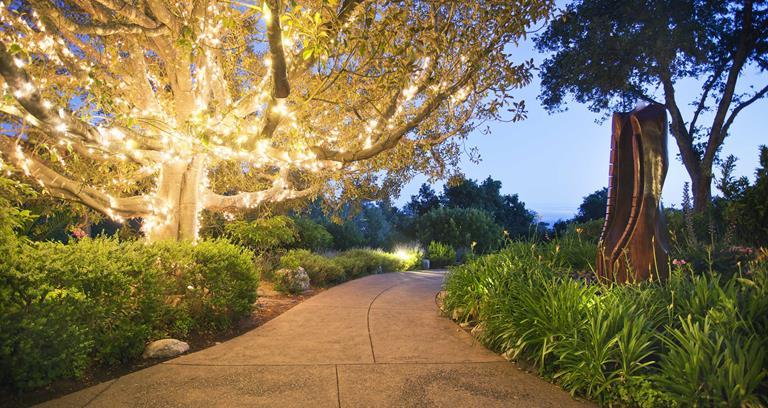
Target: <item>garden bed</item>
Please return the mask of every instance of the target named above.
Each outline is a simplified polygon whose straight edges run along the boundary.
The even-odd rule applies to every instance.
[[[509,359],[529,364],[541,375],[573,393],[604,405],[623,406],[764,406],[768,392],[768,276],[768,252],[764,248],[755,259],[741,266],[740,272],[723,275],[714,270],[698,271],[685,264],[673,267],[669,282],[628,285],[604,285],[582,279],[573,273],[588,253],[594,254],[594,245],[575,250],[578,241],[545,244],[511,243],[499,253],[481,257],[452,270],[446,281],[445,309],[456,321],[475,328],[472,333],[486,345]]]
[[[184,339],[190,346],[188,353],[196,352],[226,341],[243,334],[260,326],[277,317],[303,301],[323,291],[322,287],[303,294],[291,295],[275,291],[272,283],[263,281],[259,285],[259,295],[253,311],[249,316],[243,318],[231,328],[217,333],[207,334],[196,334]],[[8,389],[0,390],[0,406],[17,407],[27,407],[60,397],[112,379],[167,361],[169,359],[152,359],[150,360],[136,360],[124,366],[100,367],[92,367],[79,379],[58,380],[44,387],[25,393],[18,393]]]

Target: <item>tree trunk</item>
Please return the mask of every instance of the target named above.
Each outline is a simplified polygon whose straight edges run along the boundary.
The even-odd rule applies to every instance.
[[[198,228],[198,214],[201,209],[202,203],[201,193],[204,189],[203,182],[206,169],[203,156],[196,156],[189,161],[173,160],[163,164],[159,179],[157,191],[153,198],[154,215],[144,219],[144,231],[148,240],[196,240]]]
[[[692,182],[693,206],[695,212],[701,213],[706,211],[711,200],[711,186],[712,182],[711,165],[709,169],[710,170],[704,169],[696,175],[691,175]]]

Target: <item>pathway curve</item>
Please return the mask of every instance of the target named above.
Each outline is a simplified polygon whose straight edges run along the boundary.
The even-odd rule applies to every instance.
[[[574,400],[559,388],[523,371],[483,347],[451,321],[439,315],[434,299],[441,286],[444,274],[430,271],[373,275],[340,285],[316,295],[260,327],[219,345],[147,368],[46,403],[50,407],[254,407],[420,407],[424,406],[457,407],[573,407],[590,405]]]

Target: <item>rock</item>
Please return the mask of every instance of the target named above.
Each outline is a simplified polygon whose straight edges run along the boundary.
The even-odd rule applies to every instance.
[[[481,339],[485,333],[485,324],[481,322],[481,323],[475,326],[471,331],[471,335],[475,338],[477,339]]]
[[[189,350],[189,345],[185,342],[178,340],[168,338],[170,339],[163,339],[151,342],[145,349],[142,355],[143,359],[160,358],[167,358],[176,356],[184,353]]]
[[[281,269],[275,272],[274,276],[276,287],[289,293],[296,294],[304,292],[310,289],[310,279],[306,271],[301,267],[294,269]]]

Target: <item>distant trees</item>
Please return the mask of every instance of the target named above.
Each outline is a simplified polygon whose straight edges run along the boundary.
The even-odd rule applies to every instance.
[[[428,184],[424,183],[421,186],[417,195],[412,195],[410,202],[405,205],[405,210],[409,215],[418,216],[424,215],[431,210],[440,207],[440,200],[432,188]]]
[[[447,244],[456,249],[473,250],[479,253],[485,253],[497,249],[503,238],[503,231],[488,212],[475,208],[448,208],[444,207],[435,209],[416,219],[415,224],[415,233],[421,243],[426,245],[433,241]]]
[[[547,109],[554,111],[562,107],[568,94],[595,112],[632,109],[638,99],[653,101],[655,89],[662,88],[663,101],[671,117],[670,130],[676,140],[682,161],[691,179],[695,209],[701,213],[711,200],[712,169],[720,149],[737,115],[744,109],[768,94],[768,81],[752,90],[742,92],[736,87],[746,66],[752,65],[762,70],[768,69],[768,10],[766,1],[678,0],[630,0],[619,2],[611,0],[584,0],[569,4],[562,17],[552,21],[544,33],[535,40],[538,50],[554,53],[541,66],[542,92],[540,98]],[[686,118],[680,106],[690,102],[680,100],[676,93],[678,80],[700,78],[701,94],[690,103],[693,108],[692,114]],[[711,111],[711,123],[701,123]]]
[[[423,215],[439,207],[466,209],[477,209],[487,212],[495,223],[505,230],[512,237],[523,237],[530,233],[534,227],[535,213],[525,208],[524,202],[520,201],[517,195],[501,195],[502,182],[489,177],[479,184],[475,180],[463,178],[456,180],[445,185],[442,193],[438,197],[428,184],[422,184],[418,195],[412,197],[406,208],[412,215]]]
[[[574,218],[575,221],[581,223],[597,219],[604,219],[606,214],[608,191],[607,187],[596,191],[584,197],[577,214]]]
[[[554,234],[559,235],[564,234],[570,225],[587,223],[591,221],[603,220],[605,218],[607,202],[608,188],[602,188],[584,197],[577,213],[574,217],[568,220],[559,220],[553,224]],[[599,231],[591,231],[598,228],[592,225],[588,235],[593,236],[599,233]]]

